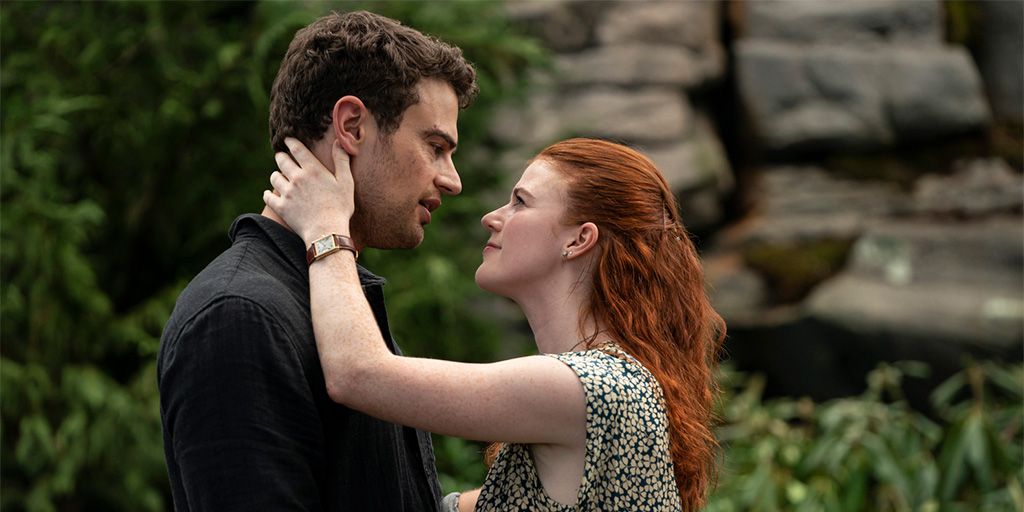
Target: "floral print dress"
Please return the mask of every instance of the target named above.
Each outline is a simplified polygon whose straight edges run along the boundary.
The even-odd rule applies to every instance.
[[[528,445],[513,443],[504,444],[489,472],[476,504],[476,511],[558,511],[647,512],[682,511],[669,450],[667,418],[661,390],[651,373],[638,362],[612,343],[593,350],[550,355],[574,369],[583,384],[587,403],[587,436],[584,474],[575,504],[568,506],[556,502],[547,495],[539,479]]]

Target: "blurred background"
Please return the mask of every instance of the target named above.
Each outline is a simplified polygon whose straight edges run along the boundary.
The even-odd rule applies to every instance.
[[[628,143],[649,155],[674,185],[686,223],[703,254],[713,303],[728,323],[720,408],[723,470],[707,510],[1000,511],[1024,509],[1022,366],[1024,346],[1024,197],[1022,129],[1022,1],[786,1],[550,1],[542,2],[3,2],[0,7],[0,496],[2,510],[172,510],[161,443],[154,359],[163,325],[186,282],[230,244],[226,231],[236,215],[259,211],[273,164],[267,125],[268,90],[294,32],[330,10],[371,9],[461,47],[480,74],[481,97],[460,116],[460,151],[455,155],[465,193],[447,200],[416,251],[367,251],[360,262],[390,280],[385,289],[394,334],[409,355],[487,362],[536,350],[517,306],[477,290],[472,278],[487,236],[478,219],[505,200],[526,159],[557,139],[592,135]],[[486,472],[478,443],[437,436],[438,469],[446,492],[479,486]]]

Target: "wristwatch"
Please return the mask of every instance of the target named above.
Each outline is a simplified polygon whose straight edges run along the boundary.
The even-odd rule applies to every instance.
[[[314,241],[310,246],[306,254],[307,264],[310,265],[315,261],[340,250],[347,250],[353,252],[357,260],[359,252],[356,248],[352,239],[346,236],[335,234],[331,234]]]

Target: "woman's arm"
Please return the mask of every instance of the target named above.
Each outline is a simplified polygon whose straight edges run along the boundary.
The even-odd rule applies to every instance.
[[[458,503],[458,508],[459,512],[473,512],[480,492],[480,488],[461,493]]]
[[[438,360],[395,356],[387,349],[358,279],[354,253],[340,251],[310,265],[311,309],[317,345],[329,393],[333,400],[378,418],[442,434],[478,440],[579,445],[585,442],[586,403],[582,385],[573,370],[551,357],[534,356],[487,364],[469,364]],[[348,220],[351,216],[353,187],[347,156],[336,143],[333,152],[336,172],[333,176],[298,141],[288,140],[289,148],[299,164],[279,153],[278,164],[284,176],[275,173],[271,180],[277,193],[265,192],[264,200],[308,243],[330,233],[348,235]]]

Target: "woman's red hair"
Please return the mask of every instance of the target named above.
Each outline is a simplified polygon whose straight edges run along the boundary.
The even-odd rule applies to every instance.
[[[724,320],[712,309],[706,294],[702,266],[695,247],[679,220],[675,199],[664,177],[650,160],[638,152],[619,144],[593,139],[569,139],[546,148],[535,159],[552,163],[565,180],[568,195],[564,223],[571,226],[590,221],[598,226],[601,252],[592,270],[592,296],[581,317],[581,330],[588,320],[600,320],[609,332],[605,333],[653,374],[663,390],[669,426],[670,450],[683,510],[696,510],[705,504],[709,482],[715,481],[718,445],[712,431],[713,401],[718,391],[715,375],[718,353],[725,335]],[[588,347],[606,337],[588,339]]]

